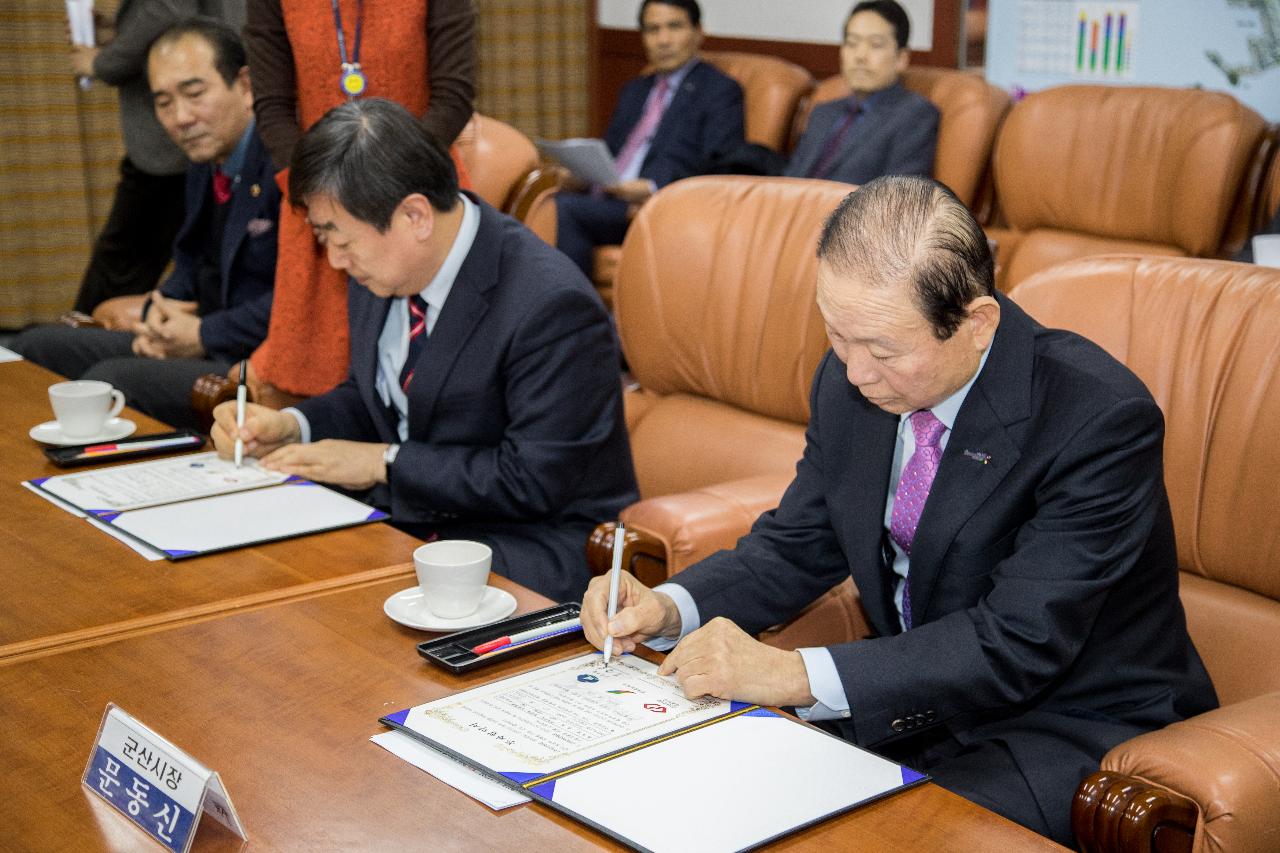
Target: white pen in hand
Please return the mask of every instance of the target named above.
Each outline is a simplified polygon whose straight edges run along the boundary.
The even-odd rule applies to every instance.
[[[241,434],[244,425],[247,396],[246,376],[247,370],[247,360],[242,360],[240,365],[239,380],[236,396],[236,418],[237,432],[234,443],[234,462],[236,469],[241,467],[243,458],[244,444]]]
[[[607,623],[612,621],[616,614],[620,575],[623,556],[625,531],[625,526],[623,522],[619,521],[616,526],[614,538],[609,592],[607,608]],[[603,653],[603,664],[607,667],[610,663],[614,638],[611,633],[606,633],[605,643]]]

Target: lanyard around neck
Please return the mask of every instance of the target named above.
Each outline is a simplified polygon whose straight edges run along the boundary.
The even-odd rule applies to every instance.
[[[361,69],[360,61],[363,15],[363,0],[356,0],[357,15],[352,52],[349,59],[339,5],[339,0],[331,0],[342,70],[340,81],[340,89],[345,97],[352,98],[361,95],[367,87],[367,79]]]

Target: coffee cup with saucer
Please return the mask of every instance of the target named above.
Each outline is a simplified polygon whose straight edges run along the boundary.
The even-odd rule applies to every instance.
[[[504,618],[516,609],[516,601],[508,592],[486,585],[492,562],[492,550],[482,543],[464,540],[442,540],[421,545],[414,553],[415,569],[419,583],[390,597],[384,604],[384,612],[395,621],[420,630],[452,631],[475,627]]]

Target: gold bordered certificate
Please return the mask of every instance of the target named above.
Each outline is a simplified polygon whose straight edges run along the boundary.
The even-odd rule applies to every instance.
[[[591,653],[389,715],[381,720],[641,851],[747,849],[924,780],[925,776],[788,717],[758,706],[709,698],[687,700],[674,678],[658,676],[656,665],[627,654],[604,668],[599,653]]]

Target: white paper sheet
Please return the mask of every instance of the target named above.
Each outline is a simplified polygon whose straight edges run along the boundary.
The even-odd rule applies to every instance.
[[[903,786],[902,767],[814,729],[764,710],[722,721],[569,774],[536,789],[572,813],[652,851],[732,851],[755,845]]]
[[[495,810],[501,810],[530,801],[530,797],[491,779],[472,768],[425,745],[421,742],[399,731],[391,731],[372,736],[370,740],[398,757]]]
[[[604,140],[593,138],[575,138],[558,141],[553,141],[540,139],[536,140],[537,147],[541,153],[556,160],[569,170],[579,179],[590,184],[607,186],[620,181],[615,162]]]
[[[727,713],[731,704],[715,698],[687,699],[675,678],[656,675],[657,665],[630,655],[617,658],[605,669],[600,654],[591,653],[410,709],[402,725],[451,751],[502,774],[546,774]]]
[[[298,482],[267,489],[257,489],[168,505],[143,508],[100,518],[112,526],[174,557],[205,553],[358,524],[374,516],[386,517],[367,505],[315,484]]]
[[[242,467],[236,468],[232,460],[220,459],[216,452],[205,452],[151,461],[127,464],[50,477],[39,484],[41,488],[83,510],[92,511],[125,511],[275,485],[288,480],[288,475],[261,468],[256,459],[246,459]]]

